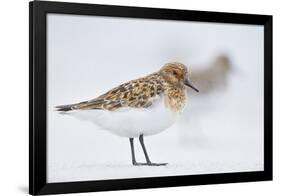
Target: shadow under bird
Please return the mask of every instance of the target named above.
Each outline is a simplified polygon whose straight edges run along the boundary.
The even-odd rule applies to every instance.
[[[150,159],[144,143],[144,136],[150,136],[162,132],[172,125],[183,110],[186,104],[187,98],[187,86],[198,92],[200,91],[193,85],[189,79],[189,72],[184,64],[174,62],[165,64],[159,71],[138,79],[122,84],[91,100],[73,104],[67,105],[56,106],[57,110],[63,113],[68,113],[78,119],[92,122],[116,135],[129,138],[133,165],[162,166],[168,163],[153,163]],[[146,162],[142,163],[136,161],[134,147],[134,138],[139,138],[139,140],[145,156]]]

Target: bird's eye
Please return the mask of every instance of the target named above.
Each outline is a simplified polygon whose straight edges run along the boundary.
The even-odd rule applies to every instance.
[[[173,75],[176,76],[177,76],[177,72],[175,71],[173,71]]]

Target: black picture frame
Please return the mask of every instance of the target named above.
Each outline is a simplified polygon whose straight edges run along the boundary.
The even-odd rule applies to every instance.
[[[195,11],[134,7],[99,5],[57,2],[34,1],[29,3],[29,59],[30,63],[29,72],[29,123],[30,127],[29,132],[29,193],[33,195],[44,194],[72,193],[132,189],[197,185],[224,183],[259,181],[272,180],[272,96],[272,16],[268,15],[261,15]],[[179,176],[157,177],[111,180],[87,181],[60,183],[47,183],[46,178],[46,107],[46,13],[58,13],[82,15],[90,15],[107,16],[171,20],[215,22],[224,23],[247,24],[256,24],[264,26],[264,171],[210,174]]]

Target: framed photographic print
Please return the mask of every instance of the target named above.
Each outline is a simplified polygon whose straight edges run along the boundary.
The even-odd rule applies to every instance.
[[[51,194],[164,187],[272,180],[272,16],[148,8],[38,1],[34,1],[29,3],[30,13],[30,168],[30,194]]]

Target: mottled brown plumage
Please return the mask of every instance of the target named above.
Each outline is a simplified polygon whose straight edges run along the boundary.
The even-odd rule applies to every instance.
[[[142,108],[146,108],[150,107],[153,103],[153,101],[163,95],[165,98],[165,103],[166,107],[175,112],[180,111],[184,106],[186,97],[185,88],[185,81],[187,74],[187,69],[183,64],[179,63],[168,63],[163,66],[159,71],[144,77],[124,83],[100,96],[96,98],[91,100],[69,105],[57,106],[59,111],[81,110],[100,109],[112,111],[117,110],[122,107]]]

